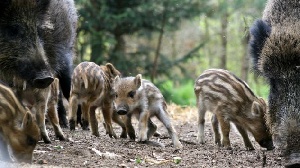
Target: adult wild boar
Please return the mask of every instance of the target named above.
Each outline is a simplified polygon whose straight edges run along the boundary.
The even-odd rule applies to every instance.
[[[254,68],[258,74],[263,76],[268,82],[270,86],[269,101],[269,114],[272,131],[276,146],[283,151],[283,155],[285,159],[285,164],[287,167],[292,166],[300,166],[300,98],[300,71],[299,67],[300,63],[300,4],[298,0],[268,0],[261,20],[257,20],[250,29],[251,37],[249,44],[250,53],[253,61]]]
[[[12,86],[18,89],[35,88],[42,89],[47,87],[51,84],[55,77],[59,78],[61,88],[65,97],[68,98],[70,93],[71,79],[71,73],[74,51],[73,53],[76,33],[77,15],[73,0],[0,0],[0,79]],[[16,80],[22,82],[14,82]]]

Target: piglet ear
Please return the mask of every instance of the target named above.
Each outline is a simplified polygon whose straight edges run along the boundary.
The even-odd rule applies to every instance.
[[[113,66],[114,65],[110,63],[106,63],[105,65],[107,69],[112,76],[119,76],[121,73]]]
[[[263,115],[263,110],[261,106],[258,102],[254,101],[252,104],[252,108],[250,109],[252,109],[252,113],[254,116],[258,116]]]
[[[34,121],[32,115],[29,111],[27,111],[23,119],[22,126],[23,129],[30,128],[32,124]]]
[[[134,82],[137,88],[139,88],[141,85],[142,76],[143,75],[139,74],[135,77]]]
[[[116,76],[113,83],[115,84],[120,81],[120,77],[118,76]]]

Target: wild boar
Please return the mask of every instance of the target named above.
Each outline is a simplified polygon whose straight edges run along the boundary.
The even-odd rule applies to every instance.
[[[243,138],[245,146],[248,150],[253,150],[254,148],[248,136],[247,131],[248,131],[253,135],[255,139],[261,146],[270,150],[274,148],[273,145],[272,136],[266,124],[266,113],[267,107],[265,101],[261,98],[256,97],[245,82],[226,70],[218,69],[210,69],[203,72],[195,81],[194,90],[197,99],[198,115],[198,128],[199,126],[198,139],[198,143],[204,143],[204,133],[205,113],[208,111],[214,114],[212,118],[212,125],[215,135],[215,143],[223,146],[229,150],[231,147],[229,136],[230,128],[230,122],[234,123],[238,131],[239,131]],[[220,124],[222,135],[222,144],[220,141],[220,136],[218,126]]]
[[[250,33],[251,37],[249,43],[249,50],[253,63],[253,67],[258,75],[263,76],[267,81],[270,86],[269,99],[269,114],[271,129],[275,144],[283,153],[286,167],[293,166],[300,166],[300,145],[299,141],[300,137],[300,87],[299,83],[300,79],[300,73],[299,69],[300,61],[300,34],[299,30],[300,26],[300,5],[298,0],[268,0],[263,14],[262,19],[257,20],[250,29]]]
[[[132,125],[131,120],[133,115],[135,115],[139,122],[138,126],[139,130],[138,135],[138,141],[144,142],[148,140],[152,137],[155,132],[157,128],[155,124],[151,122],[150,117],[155,116],[163,123],[172,139],[173,144],[175,148],[182,148],[182,145],[178,138],[175,130],[168,115],[166,103],[163,96],[158,88],[154,84],[149,81],[142,78],[141,74],[139,74],[135,77],[129,77],[121,78],[117,76],[114,81],[114,90],[115,94],[114,105],[116,110],[118,114],[127,116],[125,121],[127,132],[131,139],[135,139],[135,131]]]
[[[49,137],[46,129],[45,120],[45,116],[47,115],[54,129],[55,134],[57,138],[62,141],[66,139],[65,138],[61,128],[59,124],[57,108],[58,97],[59,91],[59,79],[55,78],[53,82],[52,82],[50,86],[44,89],[27,89],[20,91],[17,90],[17,95],[21,98],[23,105],[30,109],[33,113],[34,112],[36,117],[37,123],[40,129],[41,135],[45,143],[51,143],[51,141]]]
[[[112,64],[108,63],[104,66],[100,66],[92,62],[83,62],[75,67],[72,77],[72,83],[69,110],[69,120],[70,130],[75,130],[76,123],[77,117],[77,112],[78,104],[81,104],[82,119],[81,123],[84,130],[88,129],[89,121],[91,126],[92,134],[99,137],[98,126],[98,122],[95,113],[96,108],[100,107],[105,121],[105,128],[110,137],[118,138],[117,137],[113,130],[111,119],[116,122],[124,129],[120,137],[127,137],[126,129],[124,124],[122,120],[118,119],[119,116],[113,113],[113,108],[112,101],[113,103],[112,82],[116,76],[120,75],[120,73]]]
[[[16,97],[13,92],[10,88],[0,83],[0,148],[2,159],[6,161],[11,161],[10,155],[8,149],[9,148],[11,149],[13,157],[16,161],[29,163],[32,161],[33,151],[35,148],[37,143],[40,138],[40,132],[37,124],[32,115],[30,111],[23,106]]]
[[[74,47],[76,35],[77,21],[77,13],[73,0],[1,0],[0,5],[0,79],[11,86],[13,86],[13,80],[16,78],[24,82],[18,84],[31,88],[36,88],[40,89],[47,88],[53,81],[55,77],[59,78],[61,89],[65,97],[69,98],[71,83],[71,75],[74,53]],[[25,88],[21,86],[15,86],[18,88]]]

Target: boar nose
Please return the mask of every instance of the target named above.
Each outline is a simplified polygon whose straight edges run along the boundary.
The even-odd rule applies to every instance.
[[[116,112],[120,115],[124,115],[127,114],[127,111],[123,109],[119,110]]]
[[[267,150],[273,150],[275,148],[273,144],[273,141],[269,139],[264,139],[266,140],[261,140],[259,143],[261,147],[267,148]]]
[[[33,82],[33,86],[37,88],[42,88],[40,89],[48,87],[54,80],[55,79],[51,76],[45,76],[43,77],[39,77],[34,79]]]

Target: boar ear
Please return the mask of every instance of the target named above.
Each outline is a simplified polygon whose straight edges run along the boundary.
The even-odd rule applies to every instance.
[[[252,114],[255,116],[259,116],[263,114],[263,110],[261,106],[258,102],[254,101],[252,104],[252,108],[251,108],[252,110]]]
[[[264,106],[267,106],[266,101],[261,97],[259,97],[259,99],[260,103]]]
[[[258,20],[256,20],[250,29],[250,34],[251,38],[250,38],[248,47],[250,56],[251,56],[254,67],[253,67],[256,73],[260,74],[259,66],[259,62],[261,59],[261,53],[264,46],[267,38],[270,36],[271,32],[271,26],[266,22],[260,19]]]
[[[135,77],[134,82],[138,89],[141,85],[142,76],[143,75],[139,74]]]
[[[34,121],[33,120],[32,114],[31,113],[27,111],[23,119],[22,126],[23,129],[30,128],[30,127]],[[29,110],[28,107],[27,109]]]
[[[105,65],[110,74],[114,75],[112,76],[116,76],[120,75],[120,73],[111,63],[108,63]]]
[[[116,83],[120,81],[120,77],[118,76],[116,76],[113,83],[115,84]]]

